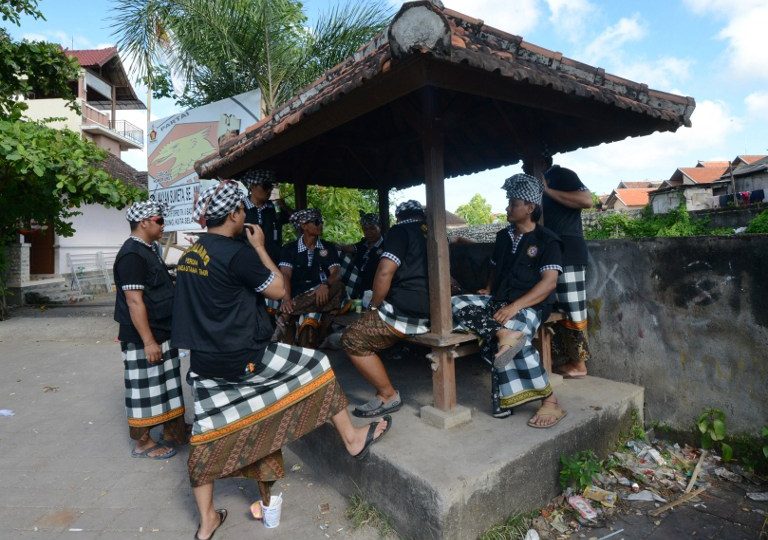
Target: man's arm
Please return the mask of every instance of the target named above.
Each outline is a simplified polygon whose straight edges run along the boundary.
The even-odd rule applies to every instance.
[[[503,325],[517,314],[522,309],[536,305],[544,300],[555,290],[559,273],[557,270],[545,270],[541,275],[541,279],[525,294],[506,306],[500,309],[494,314],[494,318],[498,323]]]
[[[382,257],[379,262],[374,278],[372,296],[370,305],[374,307],[378,307],[386,297],[390,288],[392,280],[398,268],[398,264],[388,258]]]
[[[268,286],[260,293],[271,300],[278,300],[284,297],[285,291],[284,275],[278,268],[267,252],[264,243],[264,237],[263,230],[258,226],[250,224],[245,224],[247,239],[256,252],[264,266],[271,272],[274,277]]]
[[[124,291],[132,323],[142,340],[146,358],[150,364],[156,364],[162,362],[162,351],[160,346],[156,341],[149,324],[147,309],[143,299],[143,290],[128,290]]]
[[[279,269],[283,276],[284,288],[284,294],[282,298],[281,309],[284,313],[290,314],[293,310],[292,297],[291,285],[292,267],[282,266]]]
[[[546,183],[545,184],[544,193],[557,202],[567,207],[575,209],[587,209],[592,208],[593,204],[592,198],[592,194],[589,190],[563,191],[555,190],[548,187]]]

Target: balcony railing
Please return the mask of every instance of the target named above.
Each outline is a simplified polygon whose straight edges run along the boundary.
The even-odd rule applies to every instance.
[[[127,138],[143,146],[144,142],[144,133],[142,129],[124,120],[109,121],[109,128],[126,138]]]
[[[144,142],[144,133],[142,129],[124,120],[111,121],[109,116],[103,113],[86,103],[82,103],[83,125],[89,125],[96,124],[104,127],[132,141],[137,144],[143,146]]]

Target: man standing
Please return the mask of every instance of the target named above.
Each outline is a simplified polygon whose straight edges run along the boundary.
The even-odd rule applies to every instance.
[[[266,251],[264,237],[259,226],[245,226],[247,243],[239,240],[245,224],[245,212],[237,182],[226,181],[203,191],[196,203],[192,217],[208,228],[181,257],[178,269],[172,336],[174,345],[190,349],[191,354],[189,378],[195,402],[195,419],[187,468],[201,520],[195,539],[210,539],[227,517],[227,510],[215,508],[213,503],[214,481],[226,477],[241,476],[257,480],[263,503],[269,504],[271,485],[285,474],[280,447],[299,438],[330,420],[337,429],[349,454],[359,459],[366,456],[370,447],[391,427],[391,418],[386,417],[365,427],[355,428],[346,409],[347,400],[335,378],[328,357],[317,351],[268,341],[272,330],[259,295],[276,300],[284,295],[283,277]],[[261,506],[254,502],[250,512],[257,518],[261,516]]]
[[[250,169],[237,178],[248,190],[249,196],[244,200],[245,208],[245,222],[261,226],[265,239],[265,246],[270,257],[274,262],[279,259],[282,243],[282,226],[287,223],[292,210],[286,205],[283,199],[276,199],[279,210],[275,207],[274,202],[270,198],[276,184],[274,171],[263,169]]]
[[[429,298],[427,264],[425,213],[419,201],[409,200],[397,206],[395,214],[398,223],[386,234],[373,284],[373,292],[368,311],[357,321],[348,327],[341,338],[342,347],[360,373],[376,389],[376,394],[371,401],[354,409],[353,414],[359,417],[373,417],[399,410],[402,405],[400,394],[393,386],[378,353],[400,341],[405,336],[429,332]]]
[[[552,369],[566,378],[578,379],[587,376],[587,362],[590,358],[587,336],[586,267],[588,263],[587,245],[584,239],[581,217],[581,211],[592,207],[592,194],[575,172],[569,169],[554,165],[544,173],[545,184],[543,200],[543,213],[545,226],[560,236],[563,244],[563,272],[558,278],[556,294],[558,307],[567,317],[561,321],[557,333],[559,338],[554,341],[561,342],[567,359],[566,363]]]
[[[365,291],[372,290],[373,282],[379,259],[382,252],[381,247],[383,240],[378,215],[373,213],[365,213],[360,211],[360,224],[364,237],[357,243],[340,247],[342,254],[342,280],[346,287],[347,295],[352,299],[361,299]]]
[[[117,254],[113,270],[117,288],[114,318],[119,324],[119,335],[125,372],[125,402],[131,439],[137,441],[131,456],[140,458],[167,459],[177,452],[172,446],[186,443],[187,436],[185,422],[178,350],[170,346],[170,338],[173,295],[173,284],[156,243],[163,235],[165,209],[162,204],[150,200],[135,203],[127,210],[126,217],[130,224],[131,234]],[[163,424],[161,445],[150,438],[150,428]]]
[[[344,287],[340,279],[340,265],[337,248],[334,244],[320,240],[323,230],[323,219],[319,210],[311,208],[294,212],[290,220],[300,234],[299,239],[284,246],[280,258],[279,266],[285,280],[285,293],[280,307],[281,313],[277,325],[279,334],[282,330],[281,341],[290,344],[294,343],[307,347],[317,347],[325,337],[332,321],[332,313],[340,308]]]

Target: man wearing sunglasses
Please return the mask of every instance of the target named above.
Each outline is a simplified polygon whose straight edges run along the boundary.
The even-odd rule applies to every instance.
[[[176,453],[174,446],[186,443],[187,439],[178,350],[170,346],[171,322],[174,288],[157,243],[163,235],[165,208],[163,204],[151,200],[135,203],[127,210],[126,217],[130,224],[131,234],[117,254],[113,270],[117,288],[114,318],[119,324],[119,335],[125,371],[125,402],[131,439],[137,441],[131,455],[138,458],[167,459]],[[158,443],[150,438],[150,428],[163,424],[162,438]]]
[[[322,342],[328,332],[333,313],[340,308],[344,287],[340,279],[341,269],[337,248],[334,244],[320,239],[323,231],[323,222],[321,212],[315,208],[295,211],[290,220],[300,234],[299,239],[284,246],[280,258],[279,266],[286,283],[286,291],[280,307],[281,313],[277,322],[276,338],[285,343],[315,348]]]
[[[286,204],[283,199],[269,200],[276,183],[275,171],[263,169],[250,169],[236,178],[248,189],[249,196],[244,200],[245,210],[245,223],[259,225],[264,233],[265,241],[265,246],[270,257],[274,261],[279,260],[282,244],[282,226],[287,223],[292,211]],[[276,202],[279,209],[275,207]]]

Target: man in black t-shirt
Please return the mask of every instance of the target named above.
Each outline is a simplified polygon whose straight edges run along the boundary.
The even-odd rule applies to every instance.
[[[131,234],[117,254],[113,270],[117,288],[114,318],[119,324],[119,336],[125,372],[125,402],[131,439],[137,441],[131,456],[155,459],[167,459],[177,452],[172,446],[186,443],[187,439],[178,350],[170,346],[170,338],[173,292],[173,284],[161,256],[157,242],[163,234],[164,205],[150,200],[133,204],[125,215],[130,224]],[[150,428],[163,424],[162,438],[159,445],[150,436]]]
[[[270,198],[273,190],[276,185],[276,179],[274,171],[265,169],[251,169],[236,178],[248,189],[249,196],[244,200],[245,210],[245,222],[247,223],[259,225],[264,233],[265,241],[265,246],[271,259],[276,262],[279,258],[282,244],[282,225],[287,224],[292,211],[281,198],[273,202]],[[276,202],[279,209],[275,207]]]
[[[319,351],[269,342],[270,332],[262,298],[278,299],[284,295],[284,278],[266,251],[263,233],[258,225],[246,225],[242,197],[236,182],[225,181],[200,193],[192,217],[208,228],[180,258],[174,304],[173,345],[190,349],[190,370],[187,377],[195,402],[195,420],[192,433],[188,470],[201,521],[195,537],[210,538],[226,519],[228,512],[213,505],[214,481],[221,478],[243,476],[257,481],[263,504],[269,504],[272,483],[285,475],[281,447],[299,438],[330,420],[336,427],[348,452],[359,460],[365,457],[370,447],[391,427],[391,417],[357,429],[352,425],[345,396],[334,376],[328,357]],[[257,519],[262,516],[262,504],[258,501],[251,505],[250,512]],[[239,240],[245,226],[247,244]]]
[[[580,211],[593,207],[592,194],[573,170],[554,165],[544,173],[545,186],[543,201],[543,214],[546,227],[559,235],[563,243],[563,273],[559,276],[556,293],[557,301],[556,307],[565,313],[566,318],[559,322],[554,342],[565,356],[565,363],[552,369],[566,378],[584,378],[587,374],[587,362],[590,358],[587,335],[586,267],[588,263],[587,247],[584,238]]]
[[[333,314],[340,309],[344,288],[341,278],[341,268],[337,247],[332,243],[321,239],[323,231],[323,219],[319,210],[311,208],[295,211],[289,219],[300,234],[298,239],[285,245],[281,251],[279,266],[284,277],[286,291],[280,307],[281,313],[277,322],[277,337],[285,343],[316,348],[326,336],[331,323]]]
[[[340,250],[343,254],[341,262],[342,268],[342,280],[346,286],[347,294],[351,299],[361,299],[364,292],[372,289],[374,276],[378,264],[378,260],[382,253],[381,245],[383,241],[378,214],[360,212],[360,224],[363,234],[363,238],[355,244],[340,246]]]
[[[422,204],[412,200],[399,204],[395,212],[397,223],[386,233],[373,284],[373,290],[369,308],[360,319],[348,327],[341,338],[342,347],[360,373],[376,389],[376,394],[372,400],[354,409],[353,414],[360,417],[372,417],[397,411],[403,405],[399,392],[394,388],[378,353],[400,341],[405,336],[429,332],[429,299],[425,216]]]

